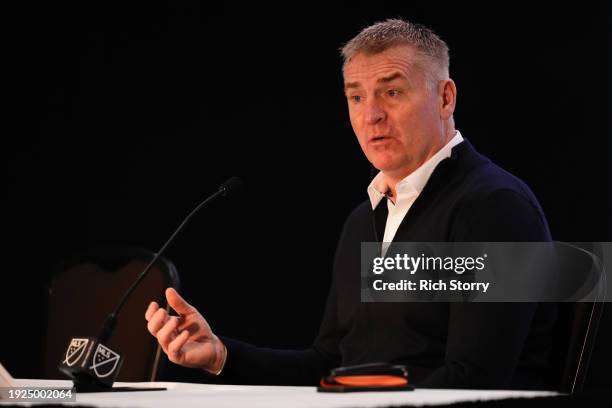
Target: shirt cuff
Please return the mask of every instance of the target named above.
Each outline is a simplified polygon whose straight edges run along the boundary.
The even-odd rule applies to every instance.
[[[227,353],[227,348],[224,343],[223,346],[223,358],[222,363],[220,369],[216,372],[212,372],[208,371],[212,374],[216,376],[220,375],[223,370],[227,360],[227,356],[228,352]]]

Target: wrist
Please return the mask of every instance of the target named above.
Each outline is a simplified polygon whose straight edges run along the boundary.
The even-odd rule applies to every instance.
[[[213,343],[215,350],[215,357],[213,363],[205,370],[214,375],[219,375],[222,371],[225,365],[227,357],[227,349],[221,340],[215,335]]]

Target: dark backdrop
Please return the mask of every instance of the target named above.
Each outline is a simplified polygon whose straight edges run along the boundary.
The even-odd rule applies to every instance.
[[[401,2],[401,6],[364,4],[328,5],[203,5],[195,2],[162,6],[29,6],[8,16],[14,23],[4,64],[11,70],[5,78],[11,87],[3,140],[3,170],[2,227],[5,240],[2,301],[4,312],[0,360],[18,377],[40,376],[39,344],[44,326],[43,292],[53,266],[66,257],[100,244],[130,244],[157,250],[190,209],[228,177],[237,174],[246,180],[249,190],[243,199],[216,204],[193,221],[167,253],[180,270],[184,295],[203,312],[217,332],[268,346],[307,347],[316,334],[327,291],[334,248],[345,217],[364,198],[370,170],[350,128],[343,96],[338,48],[367,24],[397,15],[432,27],[451,47],[451,75],[459,87],[456,126],[483,153],[530,184],[548,216],[554,239],[568,241],[612,241],[609,192],[611,161],[609,100],[610,10],[603,2],[548,3],[511,1],[474,5],[433,2]],[[599,341],[592,386],[605,387],[604,366],[611,356],[602,345]],[[602,336],[610,340],[610,322],[604,322]],[[175,370],[176,378],[188,378],[194,372]]]

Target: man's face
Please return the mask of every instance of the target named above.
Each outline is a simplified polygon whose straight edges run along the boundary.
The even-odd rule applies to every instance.
[[[358,53],[347,62],[344,69],[345,93],[348,101],[350,121],[363,151],[373,166],[389,175],[405,176],[417,168],[440,148],[444,137],[444,128],[440,113],[441,100],[436,90],[428,90],[424,71],[414,64],[414,51],[409,45],[398,45],[378,54],[370,55]]]

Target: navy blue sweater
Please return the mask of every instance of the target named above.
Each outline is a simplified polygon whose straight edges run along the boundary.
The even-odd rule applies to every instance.
[[[382,240],[387,215],[384,203],[373,212],[369,201],[365,201],[355,209],[347,219],[337,249],[334,263],[332,284],[319,334],[309,350],[277,350],[260,348],[228,338],[222,338],[228,349],[228,358],[221,379],[239,383],[315,385],[332,367],[382,361],[406,364],[409,368],[410,380],[419,387],[452,388],[548,388],[547,370],[552,331],[556,318],[556,306],[552,304],[512,303],[360,303],[360,243]],[[453,148],[451,156],[438,165],[401,224],[394,238],[397,242],[471,242],[490,241],[511,242],[550,241],[550,235],[545,217],[534,195],[522,181],[502,169],[480,154],[466,140]]]

